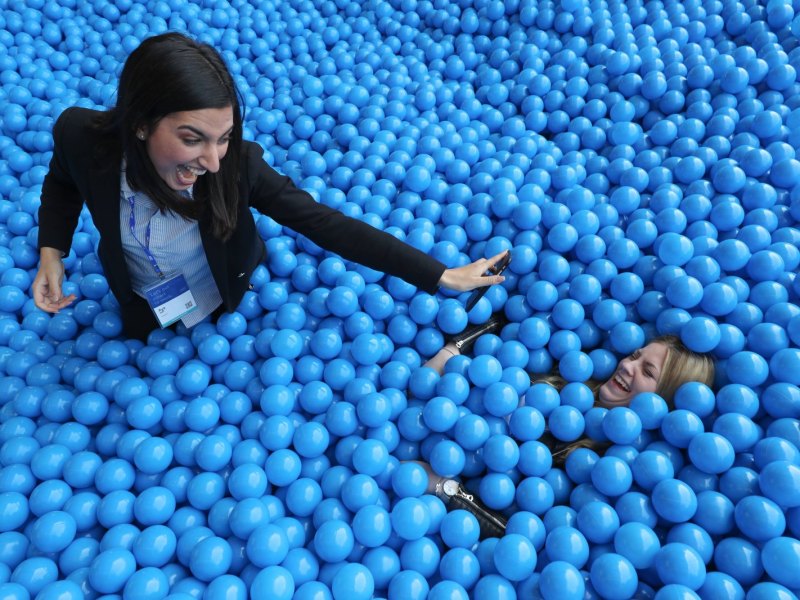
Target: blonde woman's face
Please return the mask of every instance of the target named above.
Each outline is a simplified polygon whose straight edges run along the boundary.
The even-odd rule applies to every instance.
[[[612,408],[620,406],[627,406],[637,394],[645,392],[655,392],[667,357],[668,350],[666,345],[659,343],[651,343],[628,356],[620,362],[614,374],[600,387],[598,395],[600,405],[607,408]]]

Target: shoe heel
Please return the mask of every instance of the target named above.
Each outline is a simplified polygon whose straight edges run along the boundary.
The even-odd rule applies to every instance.
[[[451,339],[450,342],[455,344],[456,348],[462,353],[467,352],[481,335],[488,333],[498,333],[507,322],[500,313],[496,313],[485,323],[469,327]]]

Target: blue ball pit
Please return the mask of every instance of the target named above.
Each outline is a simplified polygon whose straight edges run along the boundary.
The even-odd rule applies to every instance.
[[[0,18],[0,530],[0,597],[12,599],[148,598],[495,598],[672,597],[792,598],[800,587],[800,499],[800,284],[797,280],[800,206],[800,96],[797,6],[787,2],[613,2],[425,1],[240,3],[35,1],[5,9]],[[39,197],[53,156],[52,126],[67,106],[111,107],[121,64],[145,37],[170,30],[183,31],[220,49],[242,95],[245,137],[262,144],[265,159],[324,204],[376,226],[454,268],[511,249],[506,278],[466,313],[464,294],[443,290],[431,296],[398,279],[343,261],[270,218],[254,215],[269,257],[256,272],[238,310],[194,327],[153,332],[144,344],[124,339],[118,306],[97,253],[99,239],[88,211],[82,213],[65,266],[64,292],[77,298],[56,316],[36,310],[29,291],[37,269]],[[670,404],[656,394],[639,394],[628,407],[595,408],[592,385],[613,375],[618,360],[664,332],[718,359],[715,383],[683,385]],[[455,477],[510,519],[504,538],[480,541],[474,515],[446,507],[430,493],[434,479],[416,461],[426,461],[438,476]],[[509,323],[438,373],[420,367],[453,335],[502,311]],[[598,443],[555,463],[545,435],[567,443],[588,436]],[[560,391],[527,377],[556,371],[569,384]]]

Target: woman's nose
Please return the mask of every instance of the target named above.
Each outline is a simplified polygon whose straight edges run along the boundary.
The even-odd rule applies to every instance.
[[[209,144],[201,157],[201,167],[215,174],[219,169],[220,165],[220,156],[218,148],[213,144]]]
[[[624,374],[628,375],[632,374],[633,370],[633,365],[631,360],[627,359],[623,359],[620,363],[620,369]]]

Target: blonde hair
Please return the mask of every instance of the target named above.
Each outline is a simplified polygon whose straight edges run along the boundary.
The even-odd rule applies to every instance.
[[[713,384],[715,373],[715,366],[713,358],[708,354],[693,351],[686,347],[676,335],[664,335],[652,339],[649,344],[658,343],[665,345],[667,349],[667,355],[659,379],[656,391],[671,407],[674,395],[679,387],[688,382],[699,382],[709,386]]]
[[[651,340],[648,344],[659,343],[667,347],[667,355],[663,364],[656,391],[667,403],[672,410],[674,394],[681,385],[690,382],[699,382],[711,387],[715,374],[715,364],[711,355],[695,352],[686,347],[678,337],[673,335],[662,335]],[[610,443],[593,440],[587,437],[583,437],[571,443],[560,443],[554,438],[552,452],[554,466],[563,467],[567,457],[571,452],[579,448],[586,448],[602,454]],[[544,383],[552,386],[560,391],[568,382],[559,375],[552,374],[539,378],[531,377],[531,384]],[[593,390],[596,405],[601,382],[591,380],[584,383]]]
[[[679,337],[672,335],[662,335],[651,340],[647,345],[657,343],[664,345],[667,349],[667,355],[663,364],[656,391],[668,404],[672,408],[673,397],[678,388],[682,385],[689,382],[699,382],[709,386],[713,384],[715,373],[715,364],[711,355],[692,351],[683,344]],[[560,391],[568,382],[555,372],[541,377],[531,376],[531,384],[542,383],[551,385]],[[599,390],[604,382],[600,381],[590,380],[584,383],[591,388],[596,397]]]

